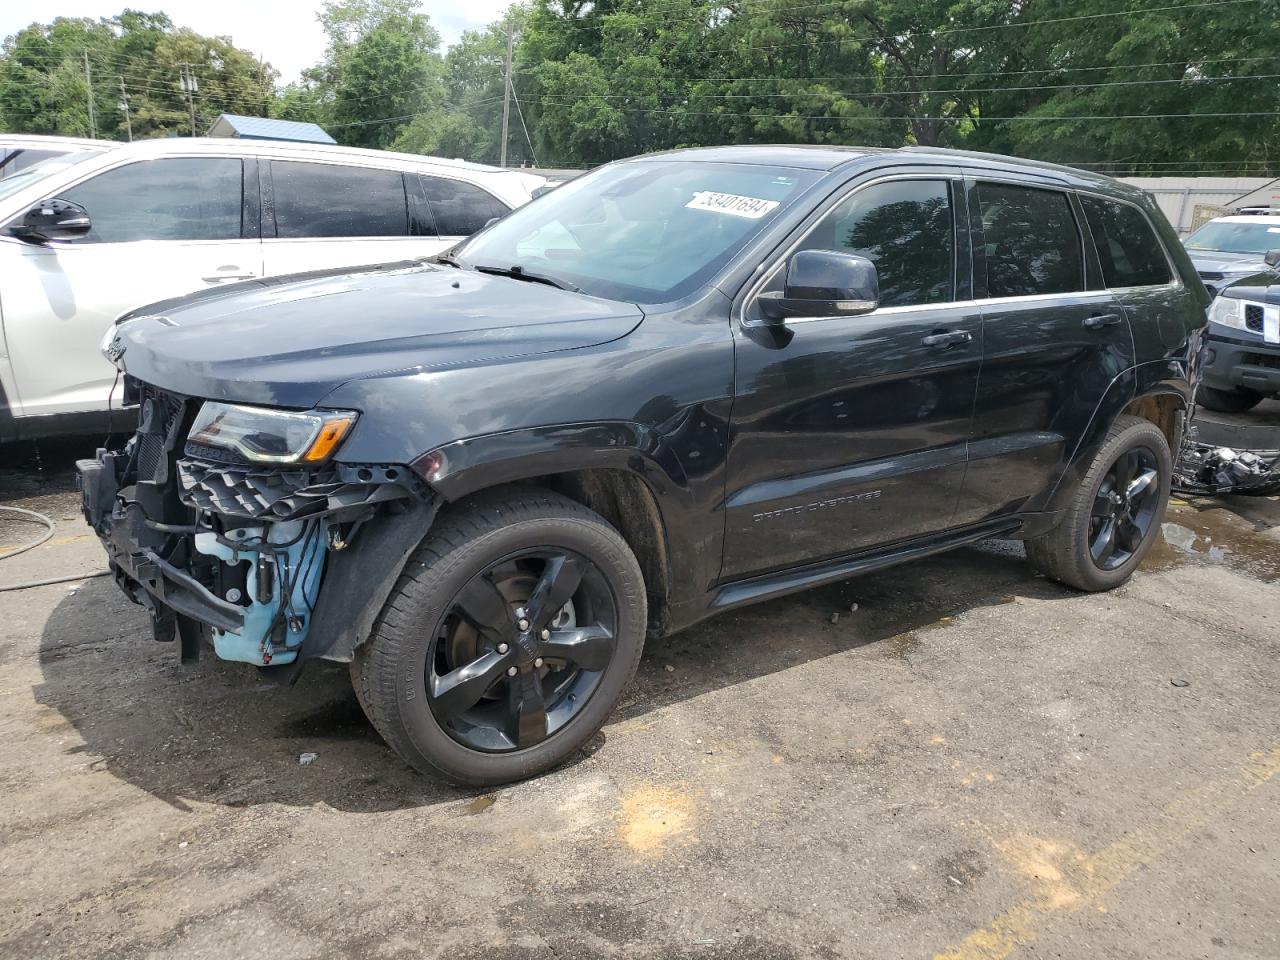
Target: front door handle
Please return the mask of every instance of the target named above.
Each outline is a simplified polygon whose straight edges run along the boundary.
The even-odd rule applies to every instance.
[[[1121,323],[1122,317],[1118,314],[1097,314],[1087,317],[1083,322],[1085,327],[1091,330],[1095,330]]]
[[[218,268],[212,273],[204,275],[202,279],[206,282],[212,283],[228,281],[251,279],[257,278],[258,274],[254,272],[248,272],[236,265],[226,265]]]
[[[933,348],[944,348],[959,344],[970,343],[973,338],[970,332],[966,330],[945,330],[935,332],[922,338],[921,343],[925,346]]]

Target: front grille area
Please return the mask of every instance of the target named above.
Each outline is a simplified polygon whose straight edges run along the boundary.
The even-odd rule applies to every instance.
[[[181,498],[187,504],[205,512],[257,519],[282,520],[300,519],[333,510],[371,505],[420,493],[420,484],[409,470],[400,467],[375,465],[357,466],[338,464],[318,470],[257,468],[182,459],[177,463]]]
[[[1255,304],[1247,304],[1245,308],[1245,323],[1248,330],[1259,333],[1262,333],[1264,329],[1264,309],[1261,305]]]

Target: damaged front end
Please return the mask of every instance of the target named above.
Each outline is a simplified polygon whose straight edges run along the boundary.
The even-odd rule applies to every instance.
[[[195,659],[202,641],[211,643],[219,657],[265,667],[282,667],[316,657],[347,661],[369,633],[410,551],[422,539],[435,514],[436,498],[408,466],[334,463],[329,458],[357,416],[349,412],[315,411],[302,413],[218,404],[159,390],[129,379],[125,399],[139,408],[139,429],[122,451],[99,450],[95,459],[77,463],[85,516],[104,544],[115,580],[129,597],[150,610],[157,640],[181,640],[183,659]]]

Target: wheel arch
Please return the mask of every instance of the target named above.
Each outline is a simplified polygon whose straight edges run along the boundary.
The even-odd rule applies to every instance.
[[[1130,367],[1114,378],[1099,402],[1063,473],[1048,499],[1047,512],[1054,513],[1064,508],[1071,492],[1087,471],[1105,440],[1109,427],[1118,416],[1130,414],[1152,422],[1163,432],[1176,461],[1187,414],[1191,406],[1192,387],[1184,363],[1172,359],[1149,362]]]
[[[680,547],[679,520],[695,510],[680,462],[652,431],[635,423],[609,422],[535,428],[501,433],[454,442],[418,458],[413,466],[450,505],[464,503],[476,494],[510,484],[534,485],[553,490],[597,512],[619,532],[638,559],[648,594],[650,635],[662,635],[670,630],[672,603],[680,601],[673,593],[672,556]]]

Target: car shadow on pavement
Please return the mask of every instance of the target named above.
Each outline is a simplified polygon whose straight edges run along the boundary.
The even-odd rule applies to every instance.
[[[300,806],[322,803],[345,811],[370,812],[427,806],[468,796],[419,776],[385,746],[364,717],[352,693],[345,665],[312,661],[296,686],[267,685],[251,667],[217,661],[208,651],[196,665],[181,665],[175,645],[152,641],[145,611],[127,601],[108,578],[89,580],[62,599],[46,621],[39,656],[43,680],[34,690],[37,702],[62,714],[84,741],[66,751],[92,759],[88,762],[180,809],[195,801],[243,808],[272,802]],[[877,656],[911,657],[919,632],[975,607],[1010,601],[1014,596],[1069,597],[1071,592],[1030,574],[1018,545],[991,543],[726,614],[670,638],[653,642],[612,723],[680,701],[859,646],[877,645]],[[592,754],[608,736],[608,726],[574,762]]]

